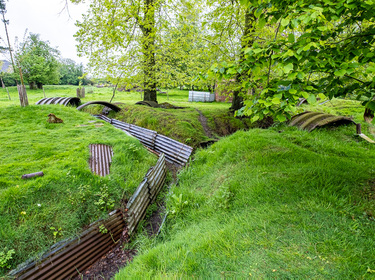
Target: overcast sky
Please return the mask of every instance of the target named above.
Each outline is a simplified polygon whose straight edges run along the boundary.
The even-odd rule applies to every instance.
[[[7,10],[6,17],[9,21],[8,29],[12,46],[13,48],[16,35],[22,42],[26,28],[28,32],[40,34],[40,38],[44,41],[49,41],[51,46],[58,49],[61,53],[61,57],[70,58],[78,62],[87,63],[87,58],[78,58],[76,51],[76,42],[73,36],[77,30],[74,24],[77,20],[81,20],[82,14],[86,12],[87,8],[87,4],[82,4],[76,5],[69,2],[69,8],[70,18],[67,11],[63,10],[65,5],[65,0],[11,0],[6,2],[6,8]],[[0,45],[5,45],[6,39],[4,25],[0,21],[0,36],[3,41]]]

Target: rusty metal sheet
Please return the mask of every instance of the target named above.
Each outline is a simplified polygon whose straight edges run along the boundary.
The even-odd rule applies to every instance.
[[[114,104],[104,101],[90,101],[78,107],[77,106],[77,110],[81,110],[83,108],[87,106],[96,104],[105,106],[117,112],[121,111],[121,108]]]
[[[137,138],[142,144],[151,149],[158,154],[165,153],[165,159],[169,162],[181,166],[185,166],[191,155],[193,148],[189,146],[179,142],[173,139],[169,138],[154,131],[134,125],[130,124],[106,117],[102,115],[96,115],[94,116],[105,121]]]
[[[44,98],[35,103],[37,104],[35,105],[42,105],[57,104],[65,106],[74,106],[76,107],[80,105],[81,103],[81,102],[80,98],[76,97],[52,97],[50,98]]]
[[[51,247],[50,251],[30,262],[22,265],[20,269],[11,271],[8,276],[18,279],[68,279],[78,275],[78,272],[82,272],[94,262],[111,249],[120,238],[125,225],[123,216],[120,210],[112,211],[106,220],[100,220],[90,225],[88,229],[82,233],[79,237],[69,240],[63,241]],[[101,233],[99,228],[102,224],[107,229],[108,233]]]
[[[89,162],[90,167],[92,172],[100,176],[105,176],[109,174],[110,172],[110,166],[112,161],[113,153],[112,147],[106,145],[100,144],[90,144],[89,149],[90,147],[90,154],[91,154]]]
[[[344,124],[355,123],[353,120],[347,117],[339,116],[332,115],[319,112],[310,112],[309,111],[293,116],[289,126],[296,126],[302,129],[310,131],[314,130],[316,128],[325,126],[330,125],[334,125],[336,126]]]
[[[166,175],[165,155],[161,154],[156,165],[149,170],[146,175],[144,179],[132,196],[129,200],[126,207],[128,216],[127,217],[128,233],[131,234],[136,228],[140,221],[144,218],[148,205],[152,203],[156,197],[165,181]]]

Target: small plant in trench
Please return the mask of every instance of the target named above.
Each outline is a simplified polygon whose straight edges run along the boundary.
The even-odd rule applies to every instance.
[[[51,226],[53,227],[50,227],[50,228],[52,231],[55,242],[57,238],[58,237],[63,235],[62,230],[62,229],[60,226],[59,228],[55,227]]]
[[[99,232],[103,234],[109,233],[108,232],[108,230],[103,224],[99,226]]]
[[[186,201],[183,200],[183,196],[181,193],[178,197],[176,194],[172,194],[171,197],[171,208],[169,212],[172,215],[177,215],[181,213],[183,209],[184,208],[188,205],[188,201],[184,200]]]
[[[8,251],[6,247],[3,251],[0,251],[0,268],[8,268],[8,269],[12,266],[7,262],[12,259],[12,255],[16,252],[15,251],[14,249],[9,250]]]
[[[112,209],[114,206],[115,201],[109,196],[108,188],[109,187],[105,185],[100,188],[100,192],[97,192],[96,195],[99,196],[99,200],[93,203],[98,206],[100,210],[102,210],[106,211]]]

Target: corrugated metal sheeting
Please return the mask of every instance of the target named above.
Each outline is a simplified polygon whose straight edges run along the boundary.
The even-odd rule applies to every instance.
[[[121,108],[114,104],[109,102],[103,101],[90,101],[78,107],[77,106],[77,110],[80,110],[85,107],[91,105],[102,105],[107,107],[115,111],[115,112],[119,112],[121,109]]]
[[[54,97],[52,98],[44,98],[35,103],[37,104],[35,105],[41,105],[58,104],[66,106],[74,106],[76,107],[80,105],[81,103],[81,102],[80,98],[76,97]]]
[[[310,131],[314,130],[315,128],[322,127],[328,125],[338,125],[352,123],[356,123],[351,119],[346,117],[333,115],[317,112],[310,112],[309,111],[293,116],[289,126],[296,126],[302,129]]]
[[[107,122],[139,139],[142,144],[158,153],[164,153],[167,161],[176,164],[180,166],[185,166],[193,150],[191,147],[167,137],[157,133],[157,132],[134,125],[119,121],[115,119],[111,119],[105,116],[101,115],[96,115],[96,117],[103,120]]]
[[[10,272],[9,276],[18,279],[36,279],[40,280],[49,279],[69,279],[76,276],[81,273],[111,249],[120,238],[125,226],[123,216],[120,210],[116,210],[109,214],[109,218],[95,222],[85,231],[78,237],[72,240],[64,241],[54,245],[48,253],[46,253],[36,260],[25,265],[21,268]],[[100,228],[105,228],[106,232],[100,230]]]
[[[128,233],[131,234],[136,228],[140,221],[144,218],[148,205],[152,203],[155,199],[160,190],[164,184],[165,179],[166,175],[166,170],[165,157],[162,153],[157,163],[153,168],[149,170],[144,179],[139,186],[127,204],[127,215]]]
[[[94,173],[101,176],[105,176],[109,174],[110,172],[110,166],[112,161],[113,153],[112,147],[106,145],[100,144],[92,144],[88,147],[90,147],[90,154],[91,154],[89,162],[91,170]]]
[[[210,92],[189,91],[189,96],[188,101],[191,102],[211,102],[215,101],[215,96],[214,92],[212,95]]]
[[[70,279],[84,272],[87,268],[112,249],[121,237],[122,233],[127,225],[127,233],[130,234],[134,232],[140,221],[144,218],[147,208],[155,199],[164,184],[166,176],[165,154],[161,154],[157,163],[154,167],[149,170],[141,183],[127,204],[126,217],[124,217],[121,210],[116,210],[112,212],[106,220],[100,220],[90,225],[89,228],[77,237],[69,240],[62,241],[52,246],[48,252],[22,265],[8,274],[9,278],[46,280],[53,279]]]

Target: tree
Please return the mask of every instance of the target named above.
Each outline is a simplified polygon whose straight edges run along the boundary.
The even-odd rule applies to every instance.
[[[21,43],[21,47],[16,54],[16,59],[18,64],[22,70],[24,79],[29,83],[30,89],[42,88],[43,84],[58,84],[60,76],[59,71],[59,65],[58,59],[59,51],[51,47],[48,41],[42,41],[38,34],[34,34],[30,33],[25,42]]]
[[[76,35],[79,42],[78,50],[82,54],[86,54],[90,59],[89,65],[94,71],[104,73],[116,81],[118,77],[124,77],[123,81],[142,81],[144,92],[144,100],[153,101],[157,101],[156,90],[156,78],[155,74],[156,66],[155,54],[156,50],[156,37],[158,30],[158,24],[155,18],[156,11],[160,11],[160,0],[145,0],[109,1],[91,0],[90,10],[84,17],[83,22],[77,23],[79,30]],[[83,1],[77,0],[72,0],[73,4]]]
[[[76,62],[70,59],[63,59],[61,60],[60,73],[60,81],[59,83],[63,85],[78,85],[79,83],[79,77],[84,75],[83,74],[83,65],[81,64],[76,64]]]
[[[255,89],[255,94],[248,97],[245,103],[246,107],[245,114],[251,115],[253,120],[261,119],[267,115],[271,115],[280,121],[284,121],[296,111],[296,105],[300,97],[306,98],[310,102],[315,102],[317,97],[329,96],[329,98],[351,94],[362,100],[366,109],[375,110],[375,78],[375,57],[374,53],[375,45],[375,0],[364,1],[354,0],[348,1],[340,0],[336,1],[324,0],[317,1],[307,0],[291,1],[269,0],[267,1],[258,1],[256,14],[260,25],[276,24],[274,39],[261,43],[255,42],[251,47],[244,49],[245,59],[241,65],[226,67],[223,76],[234,76],[230,73],[239,70],[252,73],[243,84],[244,89],[250,88]]]
[[[251,89],[243,87],[243,83],[251,73],[242,70],[240,66],[245,60],[245,49],[250,48],[255,41],[265,40],[263,39],[270,35],[267,29],[257,28],[258,19],[255,17],[256,9],[255,5],[244,5],[240,3],[244,1],[214,0],[210,1],[210,11],[207,18],[209,23],[212,35],[209,41],[213,43],[213,48],[219,48],[221,52],[229,55],[220,55],[221,60],[221,64],[213,63],[211,70],[221,79],[225,81],[226,90],[230,90],[233,96],[231,110],[235,111],[243,107],[243,98],[251,92]],[[226,69],[231,69],[226,73]]]

